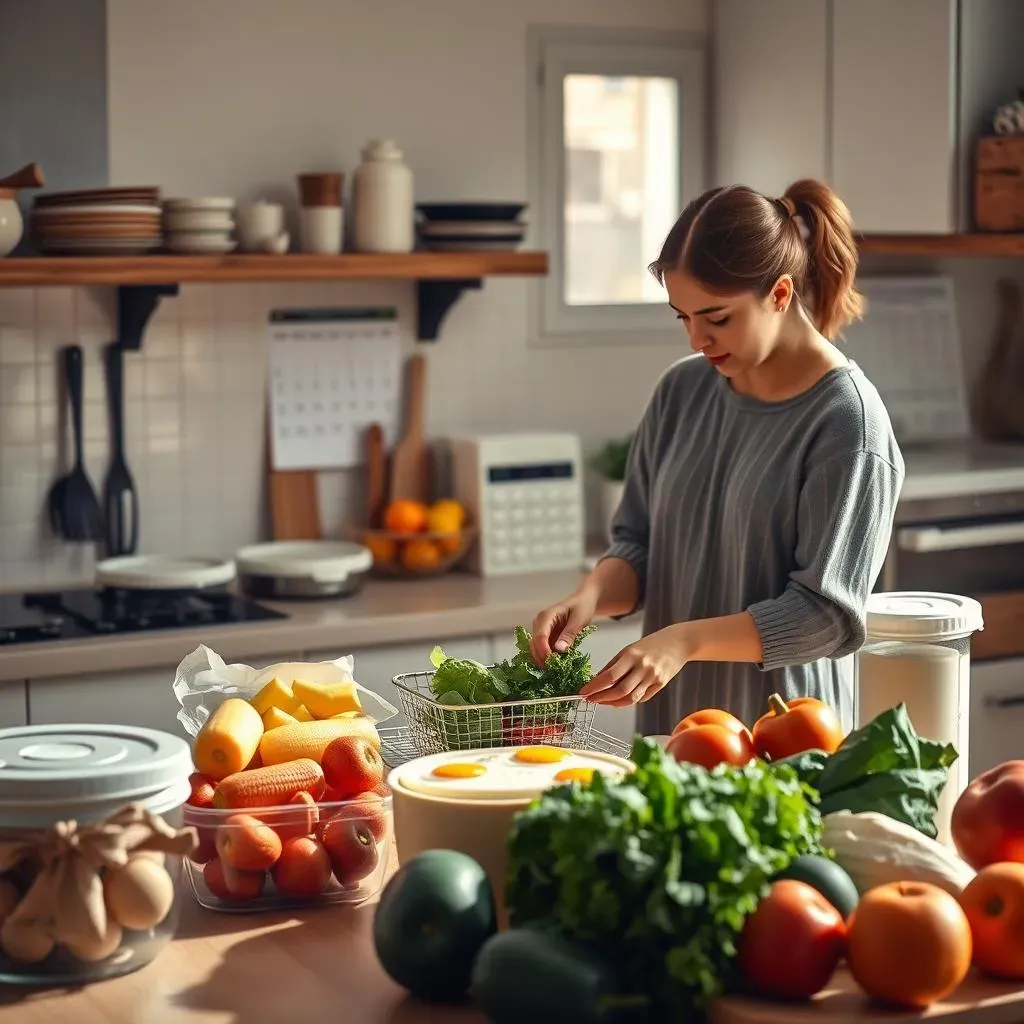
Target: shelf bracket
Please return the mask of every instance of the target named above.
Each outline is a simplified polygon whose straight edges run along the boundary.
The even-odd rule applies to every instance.
[[[179,284],[145,284],[143,285],[119,285],[117,291],[117,320],[118,326],[117,339],[120,349],[128,351],[137,351],[141,349],[144,332],[162,297],[176,296],[179,292]]]
[[[417,320],[419,341],[437,341],[442,322],[452,307],[461,297],[464,292],[470,289],[480,289],[482,285],[482,278],[467,278],[465,279],[421,279],[417,281],[417,293],[418,307]]]

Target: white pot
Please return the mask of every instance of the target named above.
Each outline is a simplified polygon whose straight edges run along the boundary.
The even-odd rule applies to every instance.
[[[610,541],[612,521],[622,499],[625,485],[623,481],[616,481],[605,479],[601,479],[599,487],[599,505],[602,525],[605,535]]]
[[[0,197],[0,257],[6,256],[13,251],[21,239],[23,231],[23,221],[21,213],[16,201],[12,198]]]

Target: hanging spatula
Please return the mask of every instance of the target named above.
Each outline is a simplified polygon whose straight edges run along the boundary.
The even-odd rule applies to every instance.
[[[108,556],[113,557],[135,553],[138,544],[139,522],[138,494],[125,457],[124,438],[123,349],[116,342],[109,345],[105,352],[105,360],[111,439],[111,461],[105,482],[104,499]]]

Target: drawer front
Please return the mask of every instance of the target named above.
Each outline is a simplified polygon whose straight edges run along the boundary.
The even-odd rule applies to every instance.
[[[978,596],[983,608],[984,628],[972,638],[972,658],[979,661],[993,659],[1024,658],[1024,590],[1004,593]],[[1024,693],[1024,678],[1021,679],[1021,688]]]
[[[984,771],[1008,760],[1024,758],[1024,657],[972,664],[970,686],[970,738],[969,765],[972,778]]]

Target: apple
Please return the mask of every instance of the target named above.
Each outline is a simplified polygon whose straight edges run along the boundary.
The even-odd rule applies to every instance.
[[[191,791],[186,803],[192,806],[203,808],[213,807],[213,799],[216,786],[215,781],[203,773],[196,772],[189,775],[189,780]]]
[[[372,744],[359,737],[341,736],[332,741],[326,748],[321,759],[326,784],[342,800],[373,790],[383,782],[385,769],[380,753]]]
[[[364,814],[354,812],[356,808],[348,808],[317,826],[317,837],[329,855],[335,876],[342,885],[351,886],[371,874],[377,867],[379,858],[377,844],[369,822]]]
[[[1011,760],[990,769],[973,780],[958,798],[951,815],[951,835],[961,858],[976,870],[997,862],[1024,862],[1024,760]]]

